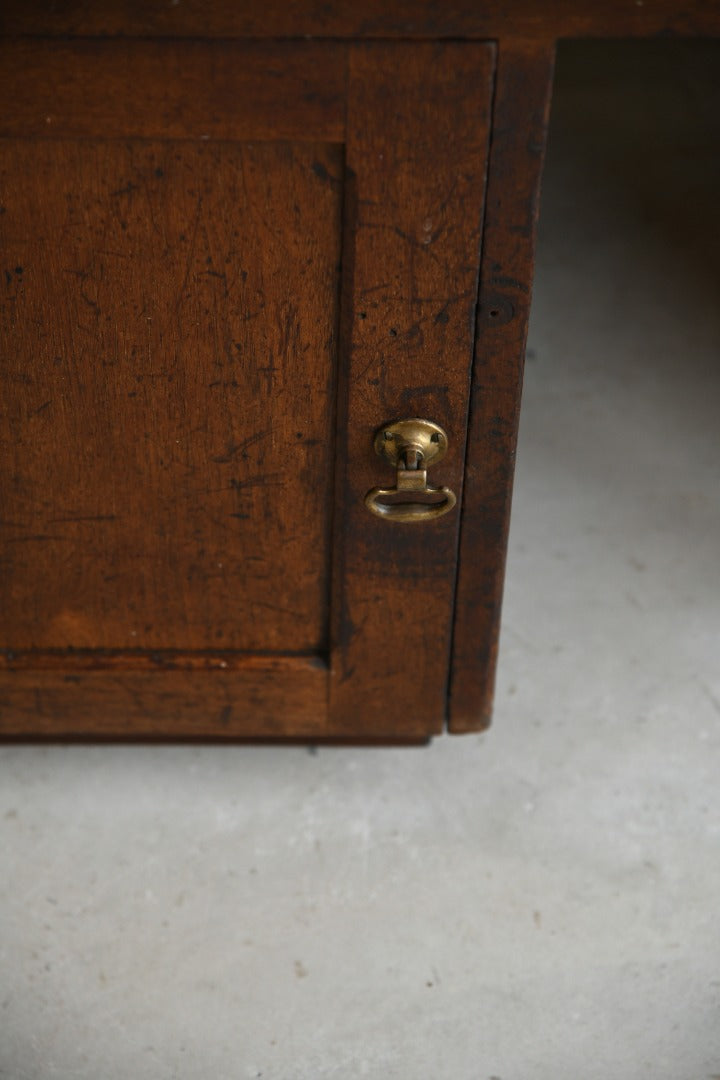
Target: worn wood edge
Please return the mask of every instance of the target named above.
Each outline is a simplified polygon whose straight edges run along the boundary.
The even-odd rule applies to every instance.
[[[91,650],[85,653],[3,653],[0,669],[0,737],[108,739],[163,738],[223,739],[244,736],[273,738],[287,735],[313,737],[326,734],[327,667],[322,658],[313,656],[251,656],[173,654],[95,653]]]
[[[479,297],[459,553],[447,730],[455,734],[483,731],[491,724],[524,362],[531,295],[533,259],[556,48],[549,42],[511,42],[499,47]],[[518,185],[513,193],[507,177]]]
[[[293,140],[341,143],[345,136],[345,83],[346,49],[341,43],[317,42],[169,41],[126,38],[70,39],[0,38],[0,137],[56,139],[117,138],[268,141]]]
[[[184,0],[183,4],[169,4],[154,0],[110,0],[92,5],[83,0],[50,5],[44,0],[5,0],[0,31],[16,35],[121,36],[235,38],[329,38],[484,39],[514,36],[537,38],[642,36],[668,34],[680,36],[720,35],[720,5],[714,0],[646,0],[606,0],[601,4],[587,0],[557,0],[551,5],[541,5],[535,0],[514,0],[509,4],[498,1],[456,0],[451,4],[438,4],[436,0],[399,0],[391,4],[378,0],[349,4],[330,4],[307,0],[288,4],[286,0],[267,0],[262,5],[253,0]]]

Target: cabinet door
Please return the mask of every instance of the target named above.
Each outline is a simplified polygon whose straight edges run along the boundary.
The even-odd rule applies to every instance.
[[[482,44],[338,44],[26,39],[3,44],[0,125],[0,225],[4,267],[0,380],[0,730],[7,735],[222,737],[423,737],[441,729],[445,718],[494,49]],[[372,445],[378,427],[403,417],[426,417],[446,429],[450,445],[433,483],[450,486],[459,501],[452,512],[421,524],[397,524],[368,513],[366,491],[394,480]]]

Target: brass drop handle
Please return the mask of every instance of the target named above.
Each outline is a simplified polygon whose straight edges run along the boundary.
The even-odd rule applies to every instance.
[[[384,425],[375,436],[374,447],[377,454],[386,458],[396,469],[397,480],[395,488],[374,488],[365,496],[365,505],[373,514],[393,522],[420,523],[444,515],[456,505],[456,497],[448,487],[430,487],[427,482],[427,468],[442,459],[448,448],[448,437],[440,426],[428,420],[413,418]]]

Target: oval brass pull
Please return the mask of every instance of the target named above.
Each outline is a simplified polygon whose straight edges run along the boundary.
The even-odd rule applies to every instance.
[[[456,497],[448,487],[430,487],[427,482],[427,468],[442,459],[448,448],[448,438],[443,429],[431,421],[414,418],[385,425],[376,433],[374,444],[376,452],[387,459],[397,470],[397,480],[395,488],[374,488],[365,496],[365,504],[372,513],[389,521],[412,523],[418,523],[442,516],[456,505]]]

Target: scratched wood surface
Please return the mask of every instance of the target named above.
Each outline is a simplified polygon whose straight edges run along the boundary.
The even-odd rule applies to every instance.
[[[10,40],[0,40],[0,135],[77,138],[106,137],[260,140],[342,141],[344,133],[345,54],[342,46],[301,42],[290,43],[174,41],[106,41]]]
[[[394,483],[393,471],[373,452],[373,435],[382,424],[404,417],[422,416],[443,425],[451,443],[446,459],[430,472],[431,483],[449,485],[461,501],[465,438],[479,263],[493,57],[492,46],[458,44],[374,45],[352,47],[348,85],[342,349],[343,363],[339,405],[337,514],[330,719],[357,731],[374,716],[384,715],[395,734],[440,731],[444,722],[454,588],[459,509],[424,525],[393,524],[370,515],[362,501],[369,488]]]
[[[465,479],[465,498],[460,547],[448,727],[454,732],[478,730],[488,725],[491,716],[526,338],[529,314],[540,179],[547,131],[554,53],[552,46],[535,43],[510,42],[499,46],[483,248],[483,253]]]
[[[0,373],[2,482],[0,648],[230,649],[309,652],[326,648],[332,471],[336,308],[340,234],[341,150],[333,145],[166,141],[0,139],[3,353]]]
[[[501,271],[485,259],[470,436],[469,487],[463,490],[494,64],[493,45],[460,43],[343,44],[144,41],[46,41],[14,39],[0,46],[9,63],[0,67],[0,167],[4,268],[0,497],[0,731],[13,736],[419,738],[441,730],[446,716],[460,524],[464,520],[450,728],[469,731],[483,722],[492,685],[532,237],[531,205],[540,163],[534,140],[548,91],[548,49],[506,51],[498,83],[486,244]],[[371,445],[382,422],[422,414],[446,427],[451,450],[429,478],[456,491],[458,509],[425,527],[392,525],[369,515],[362,502],[367,489],[394,479]],[[113,5],[85,9],[90,25]]]
[[[277,37],[432,38],[543,38],[601,36],[605,37],[658,34],[720,34],[720,5],[714,0],[553,0],[541,3],[536,0],[404,0],[356,0],[352,3],[329,3],[325,0],[264,0],[184,0],[176,5],[163,0],[105,0],[101,3],[77,0],[49,4],[46,0],[5,0],[0,23],[8,33],[179,35],[215,37]]]

